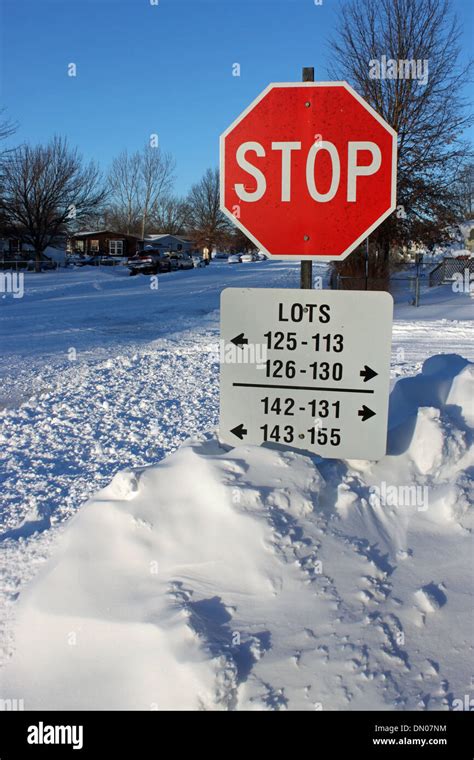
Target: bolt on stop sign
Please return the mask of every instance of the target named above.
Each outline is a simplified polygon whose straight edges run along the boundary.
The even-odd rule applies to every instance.
[[[276,258],[343,260],[396,208],[397,134],[346,82],[271,83],[221,136],[221,210],[263,251]]]

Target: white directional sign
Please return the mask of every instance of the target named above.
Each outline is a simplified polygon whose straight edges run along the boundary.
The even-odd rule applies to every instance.
[[[380,459],[386,451],[393,299],[387,292],[228,288],[221,293],[221,332],[220,439],[232,445],[271,443],[304,450],[329,458]]]

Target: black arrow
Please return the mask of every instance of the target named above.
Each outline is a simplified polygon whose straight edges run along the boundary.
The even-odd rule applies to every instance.
[[[240,424],[240,425],[230,430],[230,432],[236,436],[243,441],[243,437],[248,433],[247,429],[245,429],[243,424]]]
[[[376,413],[370,409],[365,405],[361,407],[363,408],[358,411],[358,416],[362,417],[361,418],[361,421],[365,421],[370,418],[374,416],[375,416]]]
[[[244,334],[242,331],[242,333],[232,339],[231,340],[231,341],[234,345],[242,347],[244,344],[248,344],[248,339],[244,338]]]
[[[360,372],[360,377],[361,375],[364,379],[364,383],[371,379],[378,375],[379,374],[365,364],[363,371],[362,369]]]

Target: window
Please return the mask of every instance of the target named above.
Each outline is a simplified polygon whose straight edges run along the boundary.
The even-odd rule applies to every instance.
[[[181,245],[183,244],[178,243],[177,246],[177,250],[180,251],[181,251],[183,246]]]
[[[82,240],[76,240],[74,246],[74,250],[75,250],[82,253],[84,250],[84,241]]]
[[[123,255],[123,240],[110,240],[109,243],[109,251],[110,255],[121,256]]]
[[[98,253],[99,251],[99,240],[91,240],[90,243],[90,251],[93,253]]]

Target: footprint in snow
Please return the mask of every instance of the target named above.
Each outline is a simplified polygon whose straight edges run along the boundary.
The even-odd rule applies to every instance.
[[[445,588],[442,583],[438,584],[432,582],[422,587],[415,592],[414,596],[420,610],[426,614],[434,613],[447,603],[447,597],[445,593]]]

